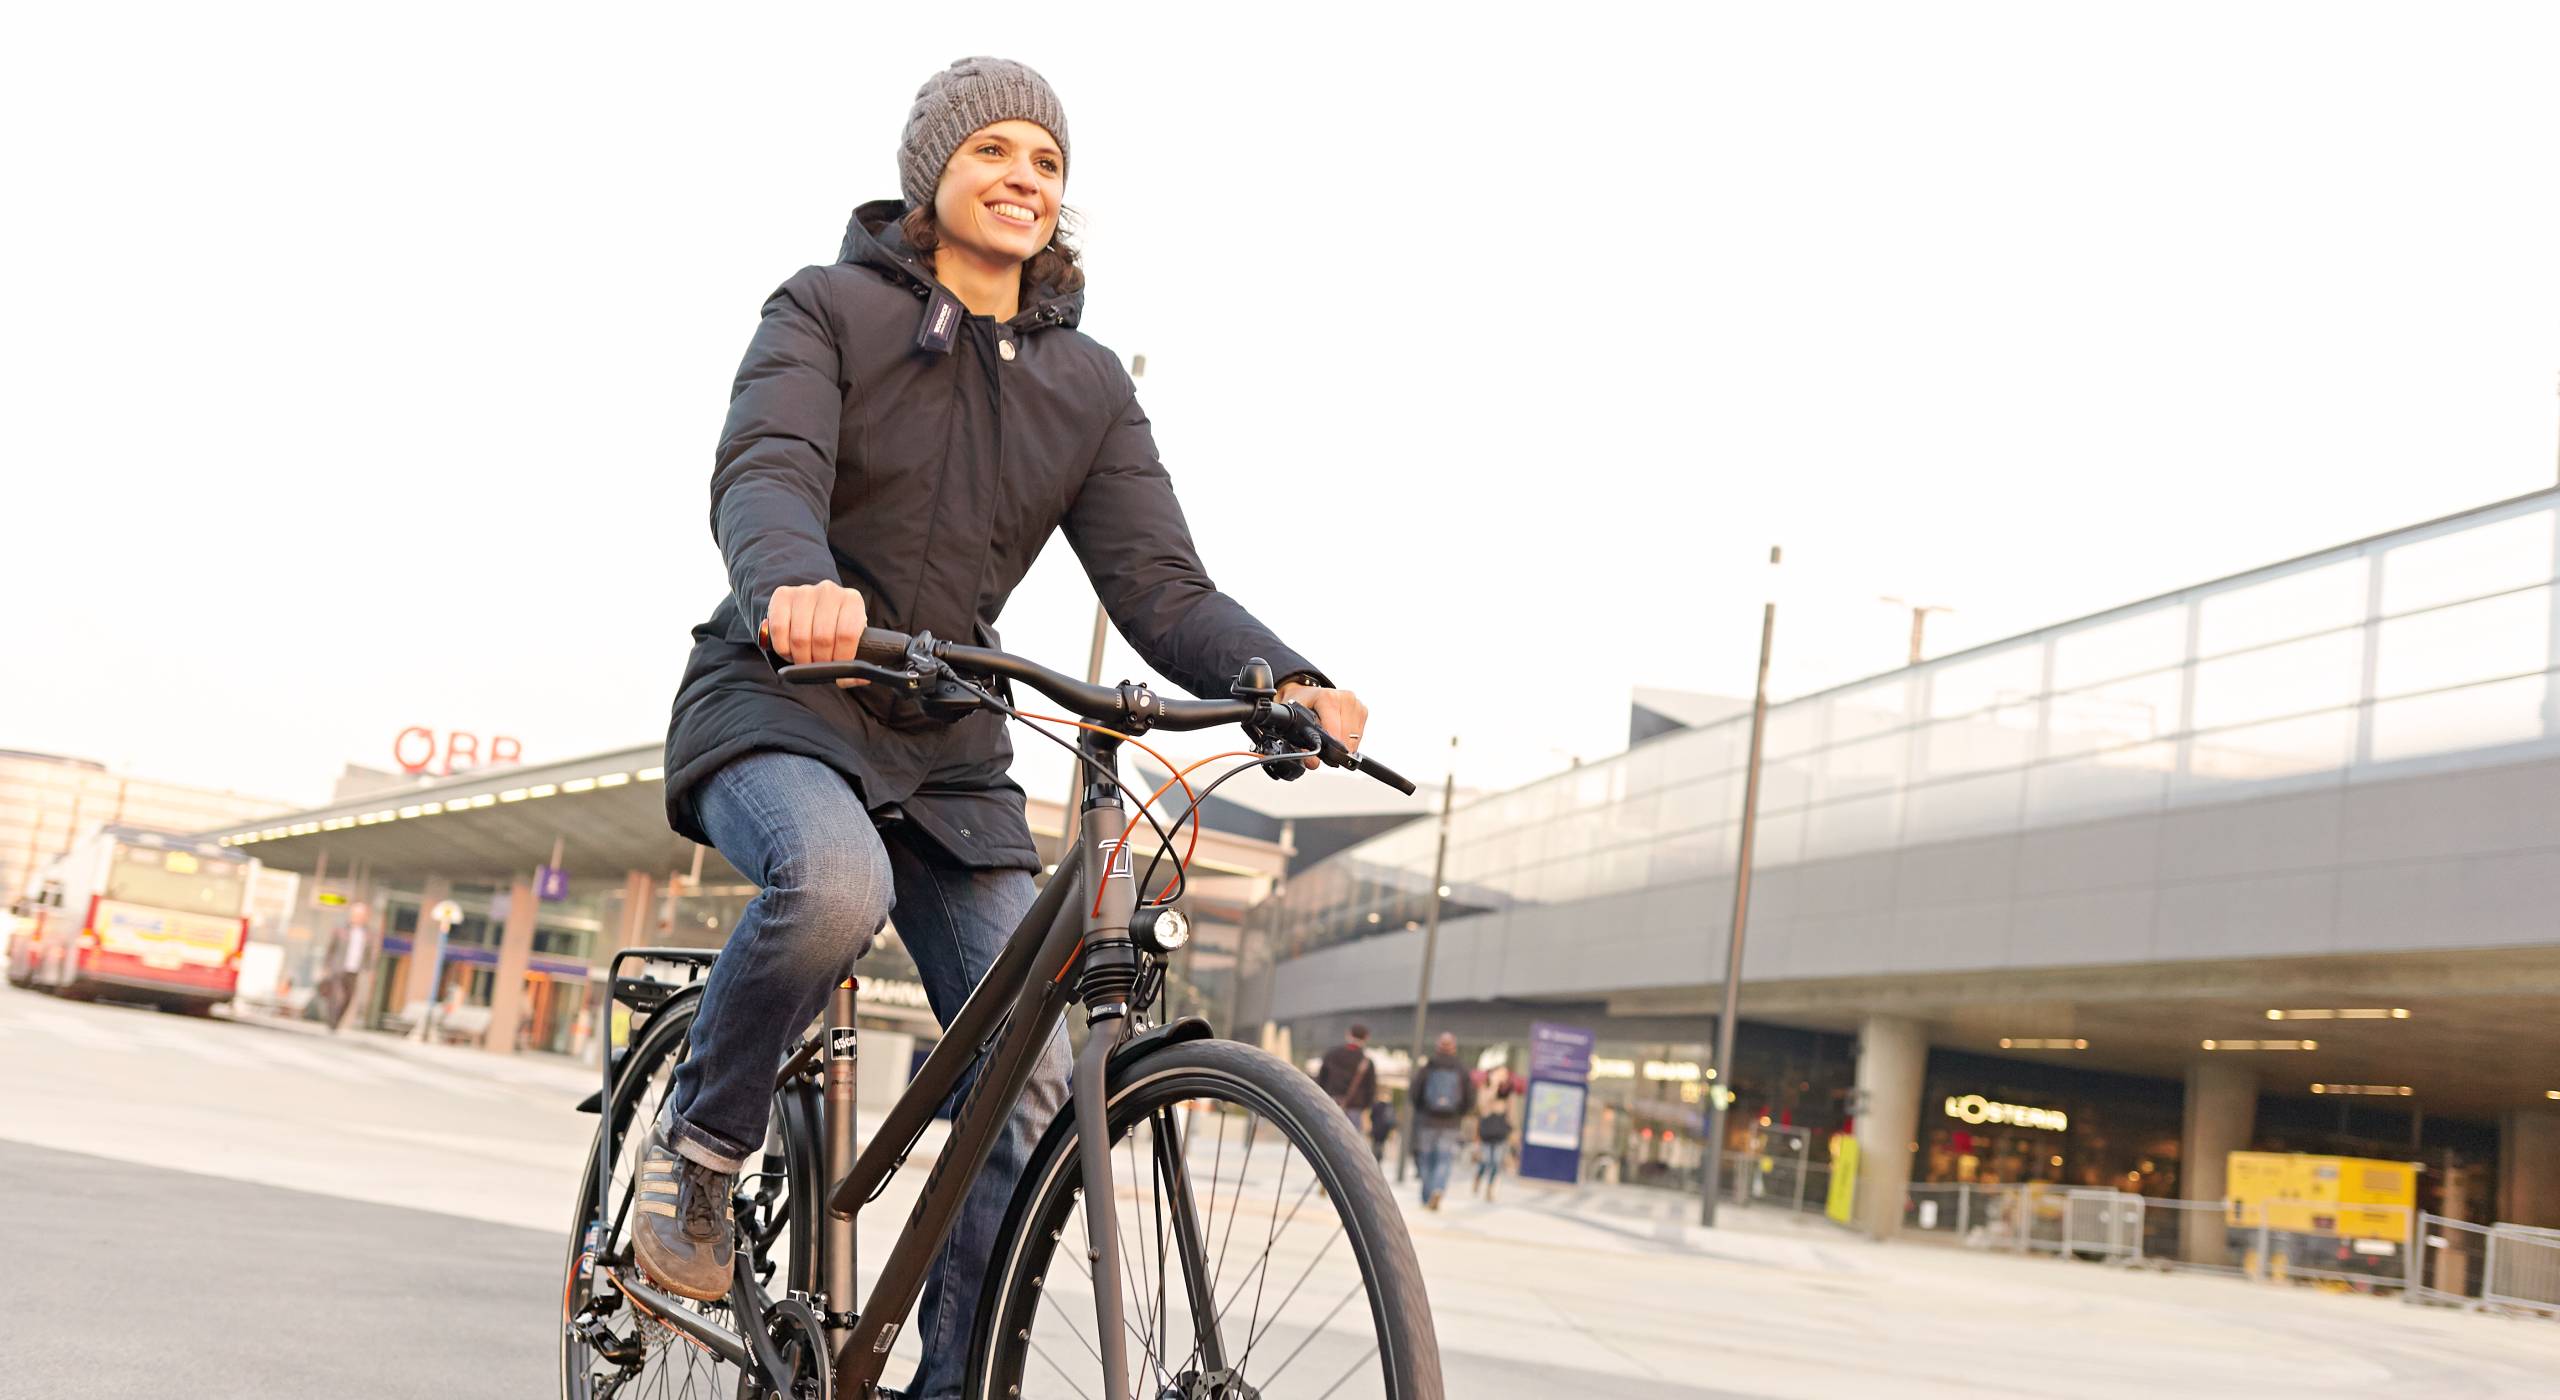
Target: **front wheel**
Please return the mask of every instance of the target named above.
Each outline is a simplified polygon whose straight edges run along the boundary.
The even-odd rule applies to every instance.
[[[1129,1373],[1143,1395],[1196,1400],[1282,1400],[1286,1396],[1442,1400],[1440,1360],[1427,1297],[1410,1241],[1373,1157],[1342,1111],[1301,1072],[1265,1052],[1228,1041],[1194,1041],[1152,1053],[1115,1075],[1109,1108]],[[1043,1400],[1097,1396],[1103,1387],[1072,1110],[1062,1112],[1030,1159],[991,1262],[969,1368],[971,1400]]]

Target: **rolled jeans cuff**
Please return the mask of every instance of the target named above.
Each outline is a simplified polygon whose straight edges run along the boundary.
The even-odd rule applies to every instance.
[[[694,1126],[670,1108],[665,1116],[664,1130],[670,1143],[680,1155],[703,1166],[735,1175],[744,1171],[750,1151],[737,1148],[718,1137]]]

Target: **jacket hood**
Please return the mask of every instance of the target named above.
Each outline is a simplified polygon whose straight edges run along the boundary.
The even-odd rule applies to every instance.
[[[902,200],[878,200],[859,205],[851,216],[839,253],[839,262],[868,267],[903,284],[931,290],[940,288],[927,259],[910,248],[898,226],[908,207]],[[1079,324],[1084,301],[1082,290],[1064,294],[1043,283],[1027,298],[1011,324],[1022,327],[1048,323],[1074,329]]]

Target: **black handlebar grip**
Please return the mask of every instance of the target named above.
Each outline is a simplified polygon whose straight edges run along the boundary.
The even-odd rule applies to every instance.
[[[892,668],[900,666],[904,661],[911,638],[908,634],[881,628],[866,628],[859,641],[854,659]]]
[[[1416,791],[1415,784],[1377,761],[1355,753],[1351,757],[1351,766],[1407,796],[1412,796]]]

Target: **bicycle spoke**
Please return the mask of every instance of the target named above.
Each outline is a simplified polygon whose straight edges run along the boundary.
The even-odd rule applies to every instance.
[[[1122,1273],[1124,1307],[1130,1300],[1127,1287],[1134,1283],[1138,1317],[1144,1320],[1147,1316],[1144,1301],[1149,1291],[1149,1271],[1145,1248],[1146,1229],[1142,1221],[1136,1227],[1138,1246],[1136,1252],[1137,1268],[1133,1279],[1124,1263],[1130,1256],[1128,1223],[1116,1208],[1114,1216],[1117,1239],[1124,1262]],[[1134,1127],[1124,1136],[1122,1144],[1128,1163],[1128,1174],[1119,1179],[1129,1184],[1132,1207],[1136,1204],[1136,1162],[1135,1147],[1137,1135]],[[1153,1339],[1141,1330],[1141,1346],[1150,1358],[1154,1352]]]
[[[1077,1383],[1073,1377],[1050,1356],[1047,1351],[1035,1341],[1029,1344],[1029,1349],[1037,1355],[1071,1387],[1077,1387]],[[1097,1352],[1094,1358],[1097,1368],[1100,1364],[1099,1356]]]
[[[1267,1333],[1297,1294],[1331,1248],[1333,1242],[1342,1237],[1338,1234],[1328,1238],[1326,1244],[1309,1262],[1307,1267],[1292,1286],[1288,1294],[1275,1306],[1272,1321],[1264,1325],[1262,1331],[1249,1334],[1245,1356],[1237,1364],[1237,1369],[1241,1371],[1261,1337]]]
[[[1145,1349],[1149,1360],[1156,1365],[1159,1375],[1170,1384],[1172,1378],[1164,1372],[1160,1359],[1155,1357],[1152,1349],[1133,1323],[1123,1316],[1123,1329]],[[1070,1254],[1088,1283],[1088,1297],[1097,1285],[1091,1266],[1079,1251]],[[1093,1358],[1098,1369],[1101,1364],[1100,1352],[1092,1342],[1077,1334],[1079,1341]],[[1075,1211],[1075,1224],[1087,1223],[1080,1204]],[[1080,1234],[1076,1238],[1086,1237]]]
[[[1354,1361],[1351,1367],[1319,1396],[1315,1400],[1328,1400],[1373,1358],[1379,1355],[1380,1348],[1374,1341],[1369,1349],[1360,1357]]]
[[[1298,1207],[1302,1207],[1306,1199],[1312,1195],[1316,1184],[1311,1182],[1308,1188],[1302,1194],[1297,1207],[1293,1207],[1288,1222],[1284,1222],[1280,1228],[1284,1234],[1288,1223],[1294,1222],[1298,1211]],[[1241,1296],[1243,1284],[1240,1280],[1235,1293],[1231,1294],[1226,1304],[1222,1305],[1219,1311],[1219,1316],[1222,1320],[1237,1297]],[[1257,1261],[1254,1271],[1249,1271],[1248,1278],[1252,1277],[1268,1263],[1270,1251],[1266,1249],[1263,1259]],[[1278,1199],[1275,1195],[1275,1214],[1277,1209]]]
[[[1112,1242],[1126,1253],[1120,1324],[1146,1361],[1129,1367],[1136,1399],[1249,1390],[1264,1400],[1405,1400],[1432,1371],[1410,1367],[1402,1342],[1389,1345],[1378,1331],[1413,1313],[1418,1297],[1380,1269],[1379,1247],[1405,1248],[1375,1214],[1382,1197],[1370,1163],[1337,1156],[1330,1123],[1296,1098],[1296,1081],[1245,1079],[1225,1098],[1219,1062],[1238,1052],[1207,1052],[1208,1067],[1159,1073],[1115,1106],[1115,1205],[1141,1218],[1122,1222]],[[1077,1289],[1095,1274],[1071,1230],[1090,1223],[1076,1165],[1071,1157],[1051,1160],[1031,1233],[998,1247],[1012,1293],[994,1304],[1003,1339],[986,1394],[1022,1400],[1063,1400],[1100,1393],[1097,1299]],[[1045,1288],[1038,1281],[1046,1268],[1057,1275]]]
[[[1273,1203],[1273,1228],[1266,1238],[1266,1247],[1261,1260],[1257,1261],[1257,1270],[1262,1280],[1256,1287],[1254,1308],[1246,1330],[1249,1339],[1256,1334],[1255,1324],[1259,1319],[1260,1304],[1269,1278],[1269,1265],[1272,1244],[1276,1240],[1279,1214],[1280,1195],[1284,1190],[1290,1157],[1284,1156],[1281,1163],[1280,1190],[1275,1192]]]
[[[1268,1388],[1306,1348],[1322,1335],[1324,1330],[1352,1299],[1361,1296],[1363,1290],[1357,1283],[1327,1312],[1280,1364],[1261,1380],[1261,1385]],[[1239,1375],[1244,1373],[1244,1364],[1240,1361],[1236,1368]],[[1248,1358],[1252,1349],[1248,1343]]]

